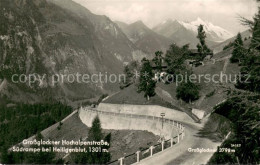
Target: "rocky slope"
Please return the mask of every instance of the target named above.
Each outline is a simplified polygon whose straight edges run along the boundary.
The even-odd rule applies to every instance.
[[[113,73],[117,74],[122,72],[123,64],[131,61],[135,59],[140,59],[146,55],[136,47],[125,35],[118,26],[105,16],[95,15],[85,8],[70,0],[36,0],[32,1],[28,0],[15,0],[11,1],[5,0],[0,1],[0,19],[1,23],[0,30],[0,79],[6,79],[7,83],[0,94],[19,101],[38,101],[49,97],[66,100],[91,98],[106,92],[112,92],[118,90],[118,84],[92,83],[59,83],[54,85],[49,83],[48,78],[42,83],[36,83],[31,86],[25,83],[12,83],[12,75],[17,74],[23,74],[28,75],[34,73],[41,75],[47,74],[47,77],[56,74],[61,74],[65,75],[78,73],[91,75],[100,72],[109,74]]]

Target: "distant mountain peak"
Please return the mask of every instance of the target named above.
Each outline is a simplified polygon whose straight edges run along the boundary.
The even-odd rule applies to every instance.
[[[205,24],[207,22],[205,21],[199,17],[196,17],[198,18],[194,21],[192,22],[196,23],[200,23]]]
[[[171,43],[173,42],[172,40],[168,38],[158,34],[145,25],[142,21],[140,21],[140,20],[128,25],[120,22],[118,22],[118,24],[122,30],[131,41],[140,49],[149,54],[154,54],[154,52],[159,50],[166,51]]]
[[[195,33],[197,33],[197,29],[199,25],[203,25],[204,27],[204,29],[210,40],[217,42],[220,42],[230,38],[234,36],[234,35],[227,30],[221,27],[217,26],[210,22],[204,20],[199,17],[194,21],[190,22],[185,22],[179,21],[180,25],[181,24],[187,29]]]
[[[145,31],[149,31],[150,29],[140,20],[137,21],[129,25],[129,27],[139,31],[139,32],[143,31],[141,32]]]
[[[190,31],[196,35],[197,33],[197,29],[199,25],[203,25],[209,40],[211,40],[217,42],[221,42],[225,40],[233,37],[234,35],[227,30],[221,27],[214,25],[214,24],[199,17],[197,17],[196,20],[188,22],[186,21],[181,21],[170,19],[168,19],[164,21],[160,24],[155,27],[154,26],[154,30],[158,32],[162,30],[163,28],[164,30],[168,27],[175,28],[173,27],[180,29],[180,27],[182,27]],[[173,29],[169,31],[175,31]]]
[[[146,26],[145,27],[147,26],[142,22],[144,21],[139,20],[131,24],[132,25]]]
[[[199,25],[202,24],[206,33],[207,37],[206,39],[209,46],[212,45],[219,43],[217,42],[222,42],[228,39],[233,37],[234,35],[227,30],[221,27],[217,26],[210,22],[199,17],[198,17],[193,21],[182,21],[170,19],[167,20],[154,27],[153,30],[159,34],[174,40],[177,44],[182,45],[189,43],[192,48],[196,48],[197,42],[198,44],[197,34],[197,30]]]

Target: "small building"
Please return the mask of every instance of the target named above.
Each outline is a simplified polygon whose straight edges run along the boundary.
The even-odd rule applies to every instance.
[[[168,66],[167,65],[165,62],[162,62],[162,67],[161,65],[162,69],[161,67],[162,71],[167,71]],[[155,70],[159,70],[159,69],[156,64],[155,64],[152,60],[151,65],[154,71]]]
[[[190,66],[191,68],[193,65],[193,64],[196,60],[187,59],[186,62],[186,64]]]
[[[192,67],[197,67],[201,65],[204,65],[204,62],[203,61],[208,61],[211,60],[212,56],[213,58],[213,53],[212,51],[208,53],[204,59],[205,60],[201,61],[199,60],[198,59],[200,55],[200,52],[199,54],[198,49],[190,49],[190,58],[192,59],[188,60],[187,59],[187,64]]]
[[[198,49],[190,49],[190,56],[195,57],[199,55]]]
[[[200,54],[198,51],[198,49],[190,49],[190,56],[193,57],[199,56]],[[213,51],[210,50],[210,51],[206,56],[205,58],[211,59],[213,56]]]
[[[191,67],[197,67],[201,65],[205,65],[204,64],[202,61],[196,60],[185,60],[187,61],[187,65],[189,65]]]

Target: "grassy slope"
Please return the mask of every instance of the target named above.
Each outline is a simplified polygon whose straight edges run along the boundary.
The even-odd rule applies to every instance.
[[[153,144],[156,144],[159,138],[159,137],[151,133],[146,131],[128,130],[104,130],[102,131],[106,134],[111,133],[112,137],[111,143],[111,147],[109,150],[112,156],[112,160],[114,160],[124,156],[135,152],[141,148],[146,148]],[[75,114],[63,123],[60,130],[56,129],[52,131],[47,134],[43,135],[45,139],[66,140],[70,141],[71,140],[75,140],[84,139],[88,136],[89,127],[88,127],[82,123],[78,116],[78,114]],[[62,157],[66,155],[63,153],[61,154],[57,154],[57,157]],[[69,156],[65,159],[71,161]]]
[[[201,89],[200,92],[200,99],[192,103],[192,105],[187,104],[181,101],[176,99],[176,89],[177,87],[175,83],[169,84],[157,83],[157,88],[159,88],[170,94],[173,99],[173,104],[177,107],[183,107],[187,109],[191,107],[200,109],[206,111],[206,113],[210,113],[215,105],[225,99],[227,94],[227,90],[230,88],[234,89],[234,84],[228,83],[208,83],[201,82],[199,85]],[[233,64],[228,61],[232,52],[232,48],[231,48],[224,51],[213,56],[213,59],[215,59],[215,63],[211,62],[213,61],[204,62],[206,65],[193,68],[193,73],[197,75],[204,74],[211,74],[209,75],[218,74],[218,75],[222,72],[228,74],[234,74],[239,72],[240,68],[237,64]],[[171,107],[168,102],[167,104],[163,99],[156,95],[157,96],[152,97],[150,101],[148,101],[144,98],[143,93],[136,93],[137,88],[133,85],[119,92],[119,93],[111,97],[104,101],[105,103],[124,104],[134,104],[145,105],[149,104],[154,105],[154,104],[169,107]],[[214,93],[210,96],[206,96],[210,94],[210,93]]]
[[[121,104],[129,104],[146,105],[160,105],[165,107],[177,109],[174,107],[156,95],[153,98],[152,96],[148,102],[145,97],[143,92],[139,93],[137,93],[137,87],[134,85],[129,86],[129,87],[122,90],[118,93],[110,97],[104,101],[103,101],[104,103]]]
[[[201,81],[201,82],[197,84],[200,86],[200,99],[196,101],[191,105],[186,105],[192,107],[204,110],[209,113],[215,105],[225,99],[227,95],[227,90],[232,89],[234,89],[234,84],[229,82],[227,83],[216,83],[212,82],[208,83]],[[221,71],[224,74],[231,75],[232,79],[230,80],[234,80],[234,74],[238,74],[240,70],[240,67],[236,64],[230,63],[229,60],[230,57],[233,49],[231,48],[214,55],[213,58],[215,61],[214,65],[212,61],[204,62],[205,65],[203,66],[196,67],[192,69],[193,73],[197,75],[203,75],[208,74],[212,75],[216,74],[220,75]],[[176,99],[176,85],[174,84],[167,85],[163,84],[161,84],[157,86],[159,86],[166,91],[171,94],[171,95],[176,101],[177,106],[186,106],[182,103]],[[209,96],[210,93],[213,93],[213,95]],[[246,42],[245,45],[249,45]]]

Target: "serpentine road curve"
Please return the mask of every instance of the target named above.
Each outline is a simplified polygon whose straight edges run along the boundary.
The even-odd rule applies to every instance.
[[[189,152],[188,149],[194,149],[201,148],[214,150],[218,149],[216,148],[221,145],[221,142],[214,142],[207,138],[201,137],[200,138],[198,134],[200,129],[202,128],[203,124],[195,124],[197,123],[192,124],[183,122],[181,122],[185,127],[185,136],[183,140],[179,143],[174,145],[174,147],[168,149],[163,152],[157,154],[152,157],[150,157],[139,162],[134,164],[139,165],[193,165],[206,164],[210,158],[214,153],[215,152],[203,152],[201,153],[197,152]]]
[[[182,124],[185,128],[185,135],[183,139],[172,147],[164,150],[164,151],[156,154],[151,157],[144,159],[137,163],[133,163],[136,165],[191,165],[206,164],[211,157],[217,149],[217,147],[221,145],[221,142],[215,142],[206,137],[202,137],[198,134],[203,127],[207,120],[209,116],[208,116],[202,120],[202,123],[194,123],[177,120],[173,120]],[[96,114],[95,110],[86,109],[86,110],[81,109],[79,115],[84,124],[91,125],[91,122],[90,118],[93,118]],[[211,150],[211,152],[193,152],[199,149]],[[124,116],[124,114],[118,113],[119,114]],[[100,115],[101,119],[102,122],[102,115]],[[107,121],[111,120],[110,117]],[[110,111],[105,113],[111,113]],[[122,122],[122,119],[118,120]],[[93,113],[95,115],[90,115]],[[143,117],[146,115],[142,115]],[[113,125],[109,125],[112,127]],[[172,118],[167,118],[170,119]]]

